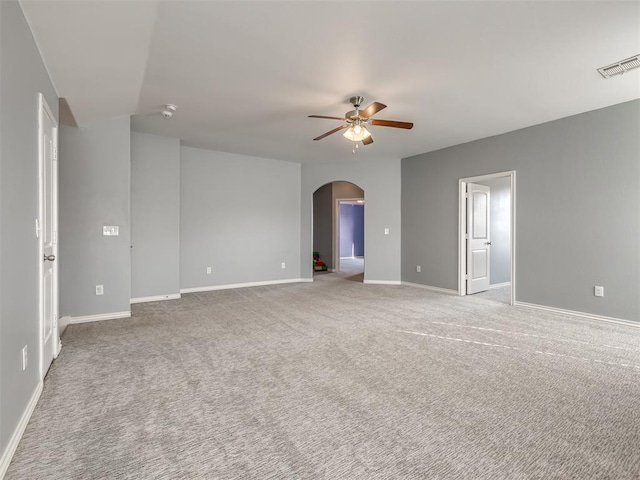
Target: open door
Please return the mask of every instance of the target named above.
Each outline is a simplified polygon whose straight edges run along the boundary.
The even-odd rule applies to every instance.
[[[490,250],[491,244],[489,215],[490,211],[490,187],[467,182],[467,295],[488,290],[490,286]]]
[[[41,362],[41,378],[44,378],[53,360],[57,355],[59,347],[59,335],[57,326],[58,300],[57,294],[58,288],[57,276],[58,272],[56,259],[57,253],[57,122],[41,94],[40,99],[40,133],[39,137],[40,167],[40,213],[38,233],[41,246],[40,250],[42,266],[41,271],[40,305],[41,325],[41,340],[40,344]]]

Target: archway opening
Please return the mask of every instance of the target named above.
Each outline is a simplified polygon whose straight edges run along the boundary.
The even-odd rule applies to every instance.
[[[359,186],[349,182],[341,181],[335,181],[326,184],[317,189],[313,194],[313,268],[314,276],[332,273],[350,280],[362,282],[364,278],[365,237],[364,226],[365,192]]]

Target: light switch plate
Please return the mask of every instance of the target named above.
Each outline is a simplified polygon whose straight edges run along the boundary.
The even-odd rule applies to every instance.
[[[119,234],[119,226],[103,226],[103,236],[118,236]]]

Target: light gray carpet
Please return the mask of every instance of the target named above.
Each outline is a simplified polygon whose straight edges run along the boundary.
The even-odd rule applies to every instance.
[[[314,284],[293,284],[184,295],[181,300],[133,305],[133,318],[70,326],[63,339],[64,349],[50,370],[40,401],[7,474],[6,479],[520,479],[539,478],[580,479],[640,479],[640,329],[566,317],[505,305],[473,296],[459,298],[412,287],[365,285],[343,279],[346,274],[318,275]]]

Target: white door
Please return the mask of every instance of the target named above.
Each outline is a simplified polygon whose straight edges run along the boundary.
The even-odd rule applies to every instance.
[[[467,183],[467,190],[468,199],[467,206],[467,293],[471,294],[481,292],[489,289],[490,281],[490,230],[489,226],[490,188],[482,185]]]
[[[39,238],[41,242],[42,264],[40,299],[41,323],[41,379],[45,376],[53,359],[57,355],[59,338],[57,327],[57,265],[56,261],[57,249],[57,123],[43,97],[41,95],[40,112],[40,218]]]

